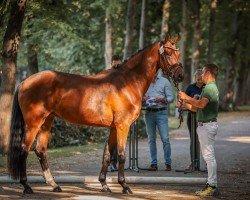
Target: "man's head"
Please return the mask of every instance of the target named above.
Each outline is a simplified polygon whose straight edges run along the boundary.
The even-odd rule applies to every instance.
[[[117,55],[113,55],[111,61],[111,66],[112,68],[116,68],[118,65],[122,63],[122,62],[119,56]]]
[[[194,74],[195,82],[195,83],[199,85],[203,85],[202,76],[202,69],[197,69]]]
[[[218,66],[217,66],[214,64],[208,64],[204,65],[204,66],[202,70],[202,79],[204,83],[206,83],[210,80],[214,79],[215,80],[219,72],[219,70]]]

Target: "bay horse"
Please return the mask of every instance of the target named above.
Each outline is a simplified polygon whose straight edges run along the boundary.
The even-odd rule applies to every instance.
[[[51,135],[50,130],[55,116],[72,123],[83,125],[110,127],[110,134],[107,145],[104,151],[104,159],[99,177],[99,180],[102,186],[102,191],[111,192],[106,182],[106,175],[110,160],[110,152],[117,144],[119,165],[118,168],[118,183],[123,187],[123,193],[129,194],[133,192],[126,183],[124,174],[125,154],[125,149],[130,126],[138,117],[140,113],[142,99],[159,68],[176,82],[181,82],[183,79],[183,69],[179,59],[180,52],[176,47],[178,36],[174,37],[172,41],[170,36],[166,36],[165,40],[157,42],[133,55],[128,60],[123,62],[118,68],[110,70],[94,75],[81,75],[71,74],[53,71],[43,71],[29,77],[20,84],[14,95],[12,113],[10,138],[8,156],[8,170],[10,177],[21,182],[24,188],[23,194],[34,193],[27,182],[26,167],[26,161],[28,154],[35,139],[37,140],[36,146],[34,151],[40,162],[46,183],[52,186],[54,192],[58,192],[62,191],[51,174],[46,157],[46,152]]]

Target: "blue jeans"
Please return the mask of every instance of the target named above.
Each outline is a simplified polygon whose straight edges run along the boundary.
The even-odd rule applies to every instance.
[[[150,150],[151,160],[151,164],[157,164],[157,155],[156,136],[156,127],[158,128],[163,146],[165,164],[171,165],[171,149],[169,140],[168,123],[168,115],[167,110],[164,110],[155,112],[149,111],[145,111],[145,114],[144,119],[146,124],[146,128],[148,137],[148,142]]]

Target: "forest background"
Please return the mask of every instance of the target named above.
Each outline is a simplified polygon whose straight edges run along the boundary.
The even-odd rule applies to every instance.
[[[81,74],[95,74],[109,67],[112,55],[117,54],[126,59],[139,50],[162,39],[166,34],[181,34],[181,39],[178,45],[181,52],[181,61],[185,70],[185,81],[181,86],[183,90],[191,83],[194,71],[206,63],[216,63],[220,69],[220,73],[218,77],[218,84],[220,92],[220,110],[224,111],[237,110],[239,106],[250,105],[250,72],[249,59],[250,45],[249,38],[250,5],[249,1],[239,0],[39,0],[0,0],[0,44],[2,44],[2,60],[0,60],[0,70],[2,70],[2,78],[0,98],[0,138],[2,149],[6,151],[8,137],[7,133],[10,119],[11,104],[15,87],[19,82],[32,74],[46,69]],[[51,145],[60,146],[71,144],[81,144],[94,138],[98,139],[105,138],[106,131],[98,128],[74,126],[58,120],[52,130],[54,140]],[[55,141],[61,141],[59,145]],[[174,114],[174,103],[172,109]],[[100,134],[104,136],[99,138]]]

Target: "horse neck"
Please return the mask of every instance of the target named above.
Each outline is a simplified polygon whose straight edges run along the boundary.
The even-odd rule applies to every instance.
[[[141,96],[145,94],[150,84],[153,80],[159,68],[158,66],[159,56],[158,50],[159,50],[160,43],[158,42],[140,52],[127,61],[127,62],[124,67],[128,73],[128,77],[131,76],[135,78],[131,78],[130,84],[135,84],[135,88],[136,86],[141,92]]]

